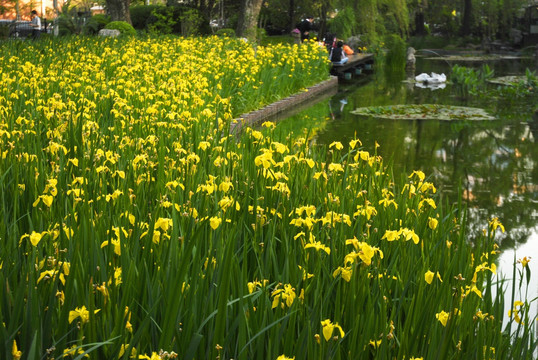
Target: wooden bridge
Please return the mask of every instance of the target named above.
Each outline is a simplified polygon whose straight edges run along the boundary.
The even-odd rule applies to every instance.
[[[374,59],[374,55],[367,53],[356,53],[358,54],[348,55],[349,60],[344,64],[332,64],[331,70],[331,74],[347,80],[351,79],[355,75],[359,75],[366,71],[370,71],[373,69]]]

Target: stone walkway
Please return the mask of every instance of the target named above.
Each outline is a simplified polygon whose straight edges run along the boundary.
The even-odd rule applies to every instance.
[[[230,131],[234,134],[238,133],[245,127],[252,127],[262,123],[281,114],[296,108],[323,95],[332,95],[336,93],[338,88],[338,78],[335,76],[331,76],[330,78],[303,91],[292,95],[288,97],[266,106],[258,110],[244,114],[239,117],[232,123]]]

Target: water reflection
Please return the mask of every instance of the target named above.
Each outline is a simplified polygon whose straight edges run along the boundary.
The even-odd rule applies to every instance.
[[[413,73],[403,73],[380,77],[372,77],[370,82],[359,87],[343,87],[341,91],[329,101],[330,121],[317,133],[316,142],[329,144],[334,141],[348,142],[356,135],[369,151],[374,151],[376,141],[380,146],[377,151],[387,162],[392,164],[396,177],[404,176],[413,170],[419,169],[432,176],[432,180],[438,185],[443,200],[455,204],[462,201],[472,210],[468,213],[472,231],[481,231],[491,218],[498,216],[507,229],[501,240],[501,248],[513,248],[515,244],[527,242],[531,234],[538,232],[538,117],[529,106],[525,112],[518,103],[511,103],[509,99],[471,98],[463,99],[455,95],[450,86],[436,90],[421,88],[402,80],[411,78]],[[498,118],[493,121],[476,121],[388,120],[356,116],[348,112],[359,107],[398,104],[419,104],[425,103],[482,107]],[[417,72],[427,72],[448,73],[449,69],[441,63],[417,62]],[[494,66],[497,76],[505,75],[503,69],[514,71],[513,60],[508,69],[500,63]],[[524,74],[524,66],[519,70]]]
[[[538,278],[536,275],[538,272],[538,254],[538,238],[538,233],[534,232],[529,238],[528,242],[524,244],[518,245],[513,249],[507,249],[501,255],[498,260],[499,268],[505,270],[497,275],[498,280],[505,279],[504,294],[510,294],[510,298],[505,298],[504,314],[507,314],[515,300],[522,300],[526,297],[530,300],[536,297],[538,290]],[[532,275],[529,283],[525,283],[525,272],[519,264],[517,269],[522,271],[516,274],[516,284],[511,280],[512,274],[511,270],[516,260],[526,256],[532,258],[528,265]],[[538,314],[538,301],[530,305],[529,318],[531,319]],[[513,285],[515,285],[516,291],[512,300],[511,296],[511,290]],[[521,291],[519,289],[519,282],[522,276],[524,279]],[[503,329],[508,323],[508,319],[506,316],[503,322]],[[529,293],[526,293],[527,286]],[[492,294],[495,295],[495,290]]]
[[[538,117],[533,108],[536,104],[520,104],[509,98],[470,97],[463,99],[456,94],[450,85],[443,89],[432,90],[419,88],[403,80],[412,78],[415,74],[402,72],[386,76],[375,75],[363,80],[360,85],[341,85],[339,93],[326,102],[311,110],[309,117],[329,119],[318,130],[313,140],[318,143],[329,144],[334,141],[347,143],[356,136],[360,139],[367,150],[375,152],[376,142],[381,146],[376,151],[393,167],[396,178],[405,176],[414,170],[419,169],[430,175],[440,192],[441,200],[450,204],[465,203],[467,207],[471,236],[486,227],[490,219],[498,217],[507,231],[499,236],[503,255],[500,261],[500,268],[508,277],[512,275],[513,254],[511,249],[516,249],[518,257],[533,255],[534,276],[536,280],[538,257]],[[491,121],[475,121],[389,120],[360,117],[349,112],[359,107],[392,105],[393,104],[434,104],[470,106],[484,108],[498,119]],[[524,74],[526,64],[519,64],[513,60],[506,64],[499,62],[490,65],[495,71],[496,76]],[[433,72],[449,74],[450,68],[442,62],[418,60],[415,73]],[[534,295],[528,299],[538,296],[538,286],[534,286]]]

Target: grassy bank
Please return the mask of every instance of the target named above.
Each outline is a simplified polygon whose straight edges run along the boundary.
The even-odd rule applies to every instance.
[[[325,54],[316,44],[298,47],[278,45],[254,48],[240,40],[206,39],[99,40],[79,38],[67,41],[2,44],[0,106],[0,212],[0,286],[0,352],[4,358],[81,358],[86,352],[92,359],[113,358],[249,359],[396,358],[532,358],[534,319],[525,318],[529,305],[514,288],[514,309],[509,320],[513,331],[503,328],[503,290],[492,294],[496,252],[495,235],[503,226],[495,219],[485,226],[483,237],[470,240],[463,231],[461,211],[436,204],[436,189],[419,170],[403,181],[395,181],[379,156],[362,150],[358,139],[348,144],[333,143],[327,148],[312,147],[304,137],[273,132],[271,123],[264,131],[246,130],[239,139],[228,135],[231,120],[236,116],[323,80],[329,72]],[[521,263],[513,270],[526,271]]]

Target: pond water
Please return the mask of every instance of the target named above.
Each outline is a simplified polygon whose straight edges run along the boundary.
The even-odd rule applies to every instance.
[[[514,261],[524,257],[533,257],[529,264],[532,274],[528,297],[529,301],[538,296],[538,115],[534,110],[538,104],[523,103],[507,96],[458,96],[454,85],[447,84],[445,88],[432,90],[401,81],[415,74],[392,74],[386,77],[381,70],[372,74],[356,77],[352,81],[340,84],[336,95],[278,123],[276,130],[284,132],[308,132],[311,141],[321,144],[329,144],[337,140],[345,144],[356,136],[368,151],[381,155],[387,164],[392,164],[395,178],[403,177],[415,170],[422,170],[437,187],[442,201],[452,204],[463,202],[467,208],[471,233],[484,229],[492,218],[498,217],[506,231],[497,235],[502,251],[499,261],[498,276],[511,279]],[[391,120],[354,115],[350,112],[360,107],[394,105],[399,104],[433,104],[467,106],[483,108],[496,120],[482,121]],[[418,58],[415,73],[445,73],[449,79],[452,66],[480,67],[484,63],[437,60]],[[536,60],[521,60],[509,59],[487,62],[497,76],[524,75],[526,68],[537,70]],[[533,302],[531,311],[536,314],[538,302]],[[512,299],[506,299],[507,312]]]

